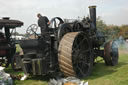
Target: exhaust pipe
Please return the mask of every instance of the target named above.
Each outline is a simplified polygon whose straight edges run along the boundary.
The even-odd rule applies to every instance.
[[[90,18],[95,27],[95,32],[97,30],[96,27],[96,6],[89,6],[90,16]]]

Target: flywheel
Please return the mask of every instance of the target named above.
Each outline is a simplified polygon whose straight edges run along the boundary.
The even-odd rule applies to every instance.
[[[63,38],[61,40],[59,44],[58,53],[58,58],[60,70],[62,71],[65,76],[74,76],[80,78],[84,78],[88,76],[92,70],[93,64],[93,52],[91,48],[91,44],[89,40],[87,35],[85,33],[81,32],[71,32],[66,34],[65,34]]]

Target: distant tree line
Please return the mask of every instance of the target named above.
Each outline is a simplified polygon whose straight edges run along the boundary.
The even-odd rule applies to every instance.
[[[30,34],[24,33],[26,34],[22,34],[18,32],[14,32],[12,33],[11,34],[11,35],[16,36],[22,36],[26,37],[26,38],[30,36]]]
[[[117,38],[121,36],[125,39],[128,39],[128,25],[117,26],[115,25],[109,25],[105,24],[105,23],[99,16],[97,19],[97,30],[102,32],[103,34],[109,38]]]
[[[11,33],[12,35],[17,36],[24,36],[26,34],[21,34],[18,32],[15,32]]]

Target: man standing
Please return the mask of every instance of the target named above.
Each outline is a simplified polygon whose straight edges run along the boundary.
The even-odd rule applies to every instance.
[[[47,30],[49,23],[50,25],[50,23],[47,17],[46,16],[42,16],[39,12],[37,15],[38,19],[39,17],[38,21],[38,25],[41,29],[41,34],[42,36],[44,32],[48,32],[48,28]]]

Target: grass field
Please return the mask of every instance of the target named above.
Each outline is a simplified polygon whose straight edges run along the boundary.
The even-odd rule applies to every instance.
[[[93,68],[93,70],[91,74],[88,78],[82,80],[87,81],[88,81],[89,85],[128,85],[128,49],[127,51],[122,49],[119,52],[119,64],[116,66],[105,66],[104,61],[101,61],[96,64]],[[14,85],[47,85],[48,79],[46,79],[43,77],[29,77],[28,79],[24,81],[14,80]],[[23,72],[16,72],[12,71],[12,69],[11,68],[7,68],[6,71],[7,72],[13,74],[18,74],[16,75],[21,74],[22,76]]]

